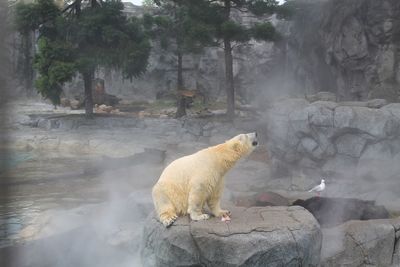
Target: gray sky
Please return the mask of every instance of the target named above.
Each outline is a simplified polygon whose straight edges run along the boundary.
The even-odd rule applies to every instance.
[[[142,0],[122,0],[123,2],[127,1],[125,2],[130,2],[136,5],[140,5],[142,4]],[[278,0],[279,3],[282,3],[286,0]]]

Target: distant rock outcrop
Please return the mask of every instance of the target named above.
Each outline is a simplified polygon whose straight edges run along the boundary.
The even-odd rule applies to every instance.
[[[311,214],[301,207],[255,207],[251,208],[232,208],[232,219],[230,223],[221,222],[220,218],[214,218],[204,221],[190,222],[188,217],[179,218],[170,228],[165,228],[152,214],[147,220],[144,228],[141,253],[142,262],[144,266],[270,266],[318,266],[320,253],[322,235],[318,224]]]

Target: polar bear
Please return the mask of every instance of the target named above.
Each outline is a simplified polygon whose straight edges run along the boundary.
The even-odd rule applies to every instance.
[[[155,208],[161,222],[168,228],[176,220],[178,216],[189,214],[192,220],[204,220],[209,218],[209,215],[203,212],[204,205],[207,204],[212,214],[217,217],[230,215],[230,211],[221,209],[220,202],[224,184],[224,176],[234,165],[239,159],[251,153],[258,144],[257,133],[238,134],[224,143],[201,150],[191,155],[185,156],[174,161],[167,166],[162,173],[158,181],[154,186],[152,190],[152,195]]]

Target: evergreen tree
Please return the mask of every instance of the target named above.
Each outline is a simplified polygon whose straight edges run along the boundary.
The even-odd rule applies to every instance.
[[[18,4],[17,9],[16,24],[21,33],[26,29],[39,29],[38,52],[35,58],[35,66],[40,74],[35,84],[42,96],[49,99],[55,104],[59,104],[63,84],[73,78],[78,72],[84,77],[85,111],[87,116],[91,118],[93,111],[92,88],[92,82],[96,68],[103,66],[122,70],[125,78],[130,78],[138,76],[146,70],[150,47],[147,37],[143,31],[141,21],[136,18],[127,19],[122,13],[123,5],[119,0],[91,0],[83,5],[83,0],[75,0],[61,11],[52,0],[38,0],[32,4]],[[36,15],[31,17],[23,16],[27,11]]]
[[[185,89],[183,77],[183,55],[191,53],[200,53],[205,46],[213,44],[214,29],[203,14],[207,9],[206,2],[200,2],[196,0],[156,0],[155,3],[159,7],[156,11],[158,14],[154,16],[148,14],[144,16],[145,23],[152,31],[154,39],[158,40],[162,48],[167,49],[172,49],[177,57],[177,93],[178,97],[176,118],[186,115],[186,102],[181,90]]]
[[[258,16],[266,14],[272,14],[276,9],[278,5],[278,2],[274,0],[223,0],[219,1],[207,0],[210,4],[219,9],[219,15],[221,19],[215,26],[217,30],[217,36],[222,42],[224,51],[225,65],[225,76],[227,100],[227,114],[230,119],[233,119],[235,112],[235,95],[233,71],[233,60],[232,53],[234,45],[238,43],[246,43],[252,38],[259,40],[274,40],[277,36],[275,29],[270,22],[261,23],[257,23],[249,27],[244,26],[235,21],[231,17],[231,11],[235,9],[241,12],[248,12]]]

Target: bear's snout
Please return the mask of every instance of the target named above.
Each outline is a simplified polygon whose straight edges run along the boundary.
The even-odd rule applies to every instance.
[[[254,147],[258,145],[257,132],[252,132],[254,133],[249,133],[248,136],[250,139],[252,146],[254,146]]]

